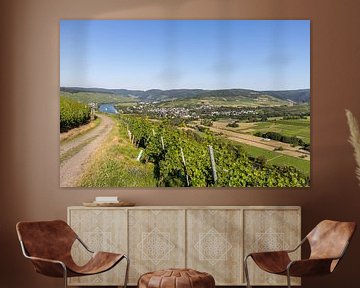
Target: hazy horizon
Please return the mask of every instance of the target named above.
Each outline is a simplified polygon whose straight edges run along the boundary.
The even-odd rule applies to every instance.
[[[304,88],[284,89],[279,89],[271,90],[273,89],[258,90],[250,88],[235,87],[231,88],[216,88],[212,89],[198,88],[169,88],[165,89],[157,88],[151,88],[143,90],[144,89],[132,89],[120,87],[104,87],[90,86],[92,87],[84,86],[60,86],[60,88],[69,88],[90,89],[95,89],[116,90],[134,90],[139,91],[160,90],[164,90],[162,91],[171,90],[251,90],[260,92],[269,91],[285,91],[306,90],[310,90],[310,86],[309,88]]]

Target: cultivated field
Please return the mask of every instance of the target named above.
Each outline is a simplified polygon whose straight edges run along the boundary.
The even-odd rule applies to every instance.
[[[227,124],[235,122],[232,120],[226,119],[214,121],[212,126],[208,128],[213,132],[225,138],[241,144],[245,151],[250,155],[254,157],[264,157],[268,164],[281,166],[288,165],[295,167],[307,175],[310,175],[310,152],[301,149],[298,146],[294,147],[290,144],[268,139],[266,140],[260,137],[253,136],[253,134],[259,131],[265,133],[270,131],[279,133],[283,135],[297,137],[303,139],[306,143],[310,143],[310,117],[303,119],[299,119],[283,120],[282,117],[270,119],[265,122],[239,122],[239,127],[228,127]],[[199,124],[201,121],[195,121],[194,124]],[[280,151],[277,148],[282,147]]]
[[[265,122],[239,122],[239,127],[235,128],[229,127],[226,126],[230,123],[234,121],[230,120],[224,120],[216,121],[212,124],[215,128],[222,129],[244,134],[250,134],[252,135],[257,132],[263,132],[265,133],[270,131],[279,133],[283,135],[297,137],[303,139],[305,143],[310,143],[310,117],[306,117],[306,119],[297,119],[283,120],[282,117],[275,118],[269,119]]]

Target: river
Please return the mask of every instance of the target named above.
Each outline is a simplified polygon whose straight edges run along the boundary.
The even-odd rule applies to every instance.
[[[119,113],[116,109],[113,104],[101,104],[99,107],[99,111],[105,113],[113,114],[117,114]]]

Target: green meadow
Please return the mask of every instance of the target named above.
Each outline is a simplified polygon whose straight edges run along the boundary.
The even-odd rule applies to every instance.
[[[247,152],[250,156],[254,157],[258,157],[262,156],[263,157],[267,160],[267,164],[282,166],[292,166],[296,168],[304,173],[309,176],[310,174],[310,161],[278,153],[274,151],[267,150],[253,146],[248,145],[244,144],[240,144],[243,148],[245,152]]]
[[[234,131],[253,134],[257,132],[263,132],[261,133],[272,132],[276,132],[286,136],[292,136],[297,137],[303,139],[305,143],[310,143],[310,116],[305,119],[292,119],[288,120],[278,119],[274,119],[263,122],[259,122],[249,123],[244,123],[246,124],[239,123],[239,127]]]

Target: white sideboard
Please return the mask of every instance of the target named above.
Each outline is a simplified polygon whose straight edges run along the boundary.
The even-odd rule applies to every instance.
[[[301,208],[297,206],[161,206],[142,206],[121,208],[109,207],[92,208],[77,206],[68,208],[68,223],[88,246],[94,250],[108,251],[129,254],[130,261],[129,285],[136,285],[140,275],[146,272],[167,268],[189,268],[210,273],[214,276],[217,285],[227,285],[231,286],[246,285],[243,270],[243,259],[245,255],[251,252],[294,248],[301,241]],[[69,285],[122,285],[125,268],[124,262],[113,269],[105,273],[92,276],[77,277],[69,279]],[[265,273],[249,261],[250,280],[253,285],[286,285],[286,277]],[[87,261],[88,255],[80,245],[75,244],[72,251],[74,259],[80,263]],[[291,281],[296,285],[300,285],[300,280],[295,278]],[[300,259],[300,249],[293,256]]]

